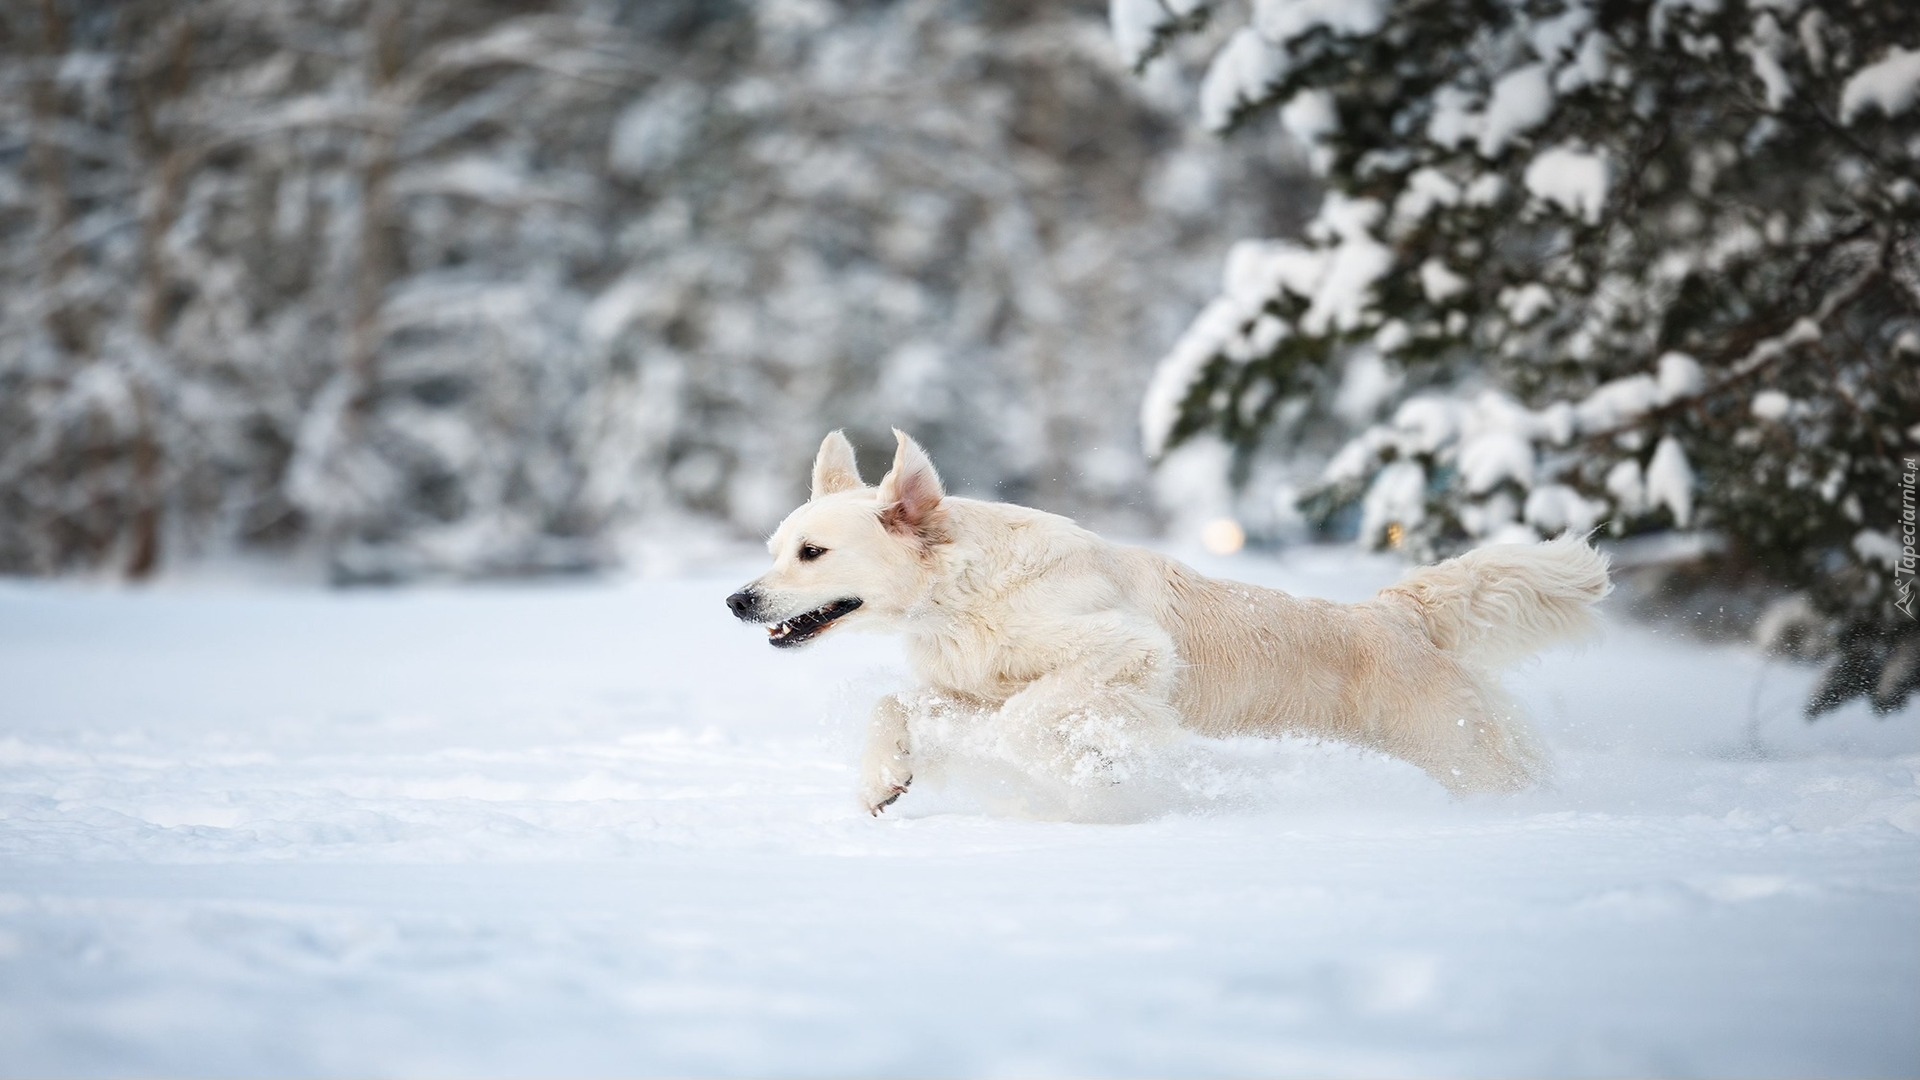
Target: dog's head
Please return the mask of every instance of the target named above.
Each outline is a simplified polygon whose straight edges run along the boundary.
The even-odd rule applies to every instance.
[[[923,448],[896,429],[898,445],[891,470],[877,487],[866,487],[858,475],[852,444],[837,430],[825,437],[813,466],[811,499],[788,516],[768,541],[775,563],[770,571],[727,598],[729,609],[743,621],[767,625],[771,644],[783,648],[799,646],[842,624],[883,630],[897,625],[926,593],[929,552],[943,537],[943,486]]]

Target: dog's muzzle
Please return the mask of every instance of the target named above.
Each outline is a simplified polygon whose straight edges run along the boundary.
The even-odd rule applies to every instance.
[[[765,613],[762,596],[750,587],[730,595],[726,602],[730,611],[743,622],[772,623],[768,628],[769,643],[776,647],[787,648],[799,645],[817,636],[839,619],[862,606],[859,598],[846,598],[834,601],[819,608],[776,622]]]

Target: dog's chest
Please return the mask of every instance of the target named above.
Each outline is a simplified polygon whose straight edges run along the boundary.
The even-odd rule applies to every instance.
[[[938,633],[915,636],[909,643],[909,657],[919,677],[935,688],[996,702],[1004,701],[1043,673],[1031,649],[1023,649],[992,626],[973,624]]]

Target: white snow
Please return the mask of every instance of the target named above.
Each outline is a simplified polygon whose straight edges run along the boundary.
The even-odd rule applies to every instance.
[[[1405,322],[1399,319],[1388,319],[1376,332],[1371,343],[1383,354],[1389,355],[1404,349],[1412,340],[1412,333]]]
[[[1458,86],[1446,85],[1436,91],[1432,99],[1432,111],[1427,123],[1427,135],[1430,141],[1451,150],[1476,133],[1478,126],[1478,117],[1474,110],[1476,99],[1472,93]]]
[[[1502,307],[1516,325],[1524,326],[1554,307],[1554,297],[1550,290],[1538,282],[1529,282],[1524,286],[1503,288],[1499,299]]]
[[[1325,139],[1339,130],[1339,124],[1332,95],[1325,90],[1310,89],[1297,92],[1281,107],[1279,114],[1282,127],[1304,147],[1309,148],[1316,171],[1324,172],[1331,163],[1330,152],[1322,144]]]
[[[1779,51],[1786,38],[1773,14],[1767,13],[1756,19],[1754,38],[1745,47],[1749,55],[1755,76],[1761,83],[1764,91],[1766,108],[1770,111],[1778,112],[1794,92],[1791,81],[1780,59]]]
[[[1421,264],[1418,271],[1423,293],[1429,302],[1438,305],[1467,291],[1468,283],[1465,278],[1454,272],[1438,259],[1431,257]]]
[[[1392,218],[1396,226],[1409,227],[1419,224],[1437,207],[1452,207],[1461,199],[1461,188],[1449,177],[1435,168],[1423,166],[1408,175],[1404,188],[1394,204]]]
[[[1544,61],[1557,61],[1574,51],[1575,43],[1592,24],[1593,14],[1585,2],[1573,2],[1567,4],[1562,12],[1554,16],[1535,21],[1527,32],[1528,42],[1535,55]]]
[[[1493,430],[1473,437],[1462,444],[1458,457],[1458,466],[1467,491],[1472,494],[1486,493],[1503,480],[1511,480],[1523,487],[1531,486],[1535,463],[1532,444],[1516,432],[1505,430]]]
[[[1308,298],[1314,295],[1325,272],[1327,258],[1324,253],[1289,241],[1240,241],[1229,250],[1224,271],[1223,291],[1250,317],[1283,290]]]
[[[1352,304],[1363,303],[1369,296],[1331,293],[1328,289],[1354,278],[1352,253],[1343,264],[1340,248],[1328,253],[1285,241],[1248,241],[1237,242],[1229,251],[1223,275],[1222,294],[1206,306],[1157,365],[1142,400],[1140,417],[1143,449],[1151,459],[1162,455],[1179,416],[1179,406],[1214,358],[1223,357],[1242,362],[1267,353],[1293,332],[1289,325],[1262,313],[1267,303],[1284,291],[1315,299],[1307,317],[1310,326],[1324,329],[1326,317],[1313,314],[1322,307],[1321,295]],[[1357,242],[1356,251],[1385,250],[1365,238]]]
[[[1615,463],[1610,469],[1604,481],[1604,485],[1609,494],[1613,496],[1621,512],[1627,514],[1637,514],[1647,506],[1647,494],[1642,470],[1638,461],[1628,458]]]
[[[1540,126],[1551,116],[1556,100],[1548,63],[1532,63],[1508,72],[1495,82],[1482,109],[1476,94],[1456,85],[1443,86],[1434,93],[1427,123],[1427,138],[1449,150],[1471,139],[1481,157],[1496,159],[1514,140]]]
[[[1527,530],[1517,524],[1523,509],[1508,493],[1494,490],[1507,480],[1525,490],[1535,484],[1538,462],[1536,445],[1565,446],[1582,425],[1574,406],[1559,401],[1537,411],[1489,387],[1468,398],[1424,393],[1400,403],[1389,423],[1370,426],[1340,448],[1323,471],[1324,482],[1339,484],[1361,479],[1383,462],[1388,463],[1374,483],[1362,508],[1360,540],[1373,543],[1379,529],[1396,520],[1409,525],[1424,515],[1408,517],[1410,501],[1424,502],[1424,473],[1417,484],[1404,470],[1389,478],[1385,473],[1408,459],[1427,455],[1443,471],[1452,467],[1467,495],[1493,495],[1462,510],[1462,522],[1471,535],[1482,537],[1516,537]],[[1601,508],[1550,496],[1527,512],[1562,529],[1569,522],[1597,516]],[[1361,421],[1348,412],[1349,423]],[[1529,531],[1526,540],[1539,539]]]
[[[1657,381],[1652,375],[1640,374],[1616,379],[1602,384],[1574,407],[1581,432],[1590,434],[1614,428],[1641,415],[1659,403],[1661,390]]]
[[[1897,569],[1904,554],[1903,547],[1889,531],[1863,530],[1854,535],[1851,547],[1865,560],[1879,563],[1889,571]]]
[[[1716,13],[1721,9],[1722,0],[1656,0],[1649,15],[1649,25],[1650,33],[1655,44],[1661,44],[1669,27],[1678,13],[1684,23],[1689,15],[1704,16]]]
[[[1129,68],[1138,66],[1163,29],[1207,6],[1206,0],[1116,0],[1111,0],[1109,10],[1111,31]]]
[[[1486,109],[1479,119],[1476,145],[1481,157],[1493,158],[1517,137],[1537,127],[1551,115],[1555,102],[1547,63],[1534,63],[1507,73],[1495,83]]]
[[[1171,21],[1171,15],[1158,0],[1110,0],[1109,9],[1110,29],[1124,62],[1130,67],[1138,65],[1154,42],[1161,28]]]
[[[1785,418],[1791,410],[1793,402],[1789,396],[1779,391],[1770,389],[1757,392],[1753,397],[1751,404],[1751,412],[1757,418],[1769,421],[1778,421]]]
[[[1203,78],[1200,93],[1200,109],[1203,122],[1210,130],[1224,130],[1239,110],[1263,99],[1271,87],[1285,77],[1289,67],[1286,53],[1268,41],[1252,28],[1242,27],[1214,58]]]
[[[1487,172],[1478,176],[1469,183],[1464,190],[1464,199],[1469,206],[1490,206],[1499,201],[1505,193],[1507,185],[1504,177],[1496,172]]]
[[[1409,528],[1424,521],[1427,479],[1424,468],[1415,461],[1399,460],[1390,463],[1380,469],[1362,500],[1359,540],[1366,545],[1379,545],[1389,525],[1398,524]]]
[[[1427,138],[1449,150],[1470,139],[1481,157],[1496,159],[1513,141],[1544,123],[1551,115],[1556,102],[1549,64],[1536,62],[1508,72],[1495,82],[1483,108],[1479,108],[1477,95],[1459,86],[1447,85],[1435,91],[1427,124]]]
[[[1801,318],[1781,334],[1762,340],[1731,366],[1730,377],[1738,377],[1774,361],[1784,353],[1800,345],[1820,341],[1822,336],[1819,323],[1812,318]]]
[[[1391,424],[1404,438],[1405,447],[1413,452],[1432,453],[1456,437],[1460,430],[1462,406],[1456,400],[1438,396],[1422,396],[1407,400],[1396,410]]]
[[[1573,61],[1560,69],[1555,76],[1554,85],[1557,92],[1564,94],[1605,82],[1612,73],[1612,63],[1609,53],[1609,40],[1605,34],[1596,30],[1586,34]]]
[[[1683,528],[1690,522],[1695,478],[1688,458],[1677,440],[1671,436],[1664,436],[1656,447],[1645,473],[1646,495],[1651,505],[1668,507],[1677,525]]]
[[[1696,359],[1689,355],[1678,351],[1671,351],[1661,355],[1657,362],[1655,379],[1658,402],[1663,405],[1698,393],[1707,386],[1704,370]]]
[[[1383,24],[1390,4],[1388,0],[1254,0],[1253,24],[1266,39],[1284,45],[1314,30],[1325,29],[1338,36],[1363,37],[1377,32]]]
[[[1221,297],[1211,302],[1187,329],[1171,351],[1157,365],[1142,398],[1140,419],[1144,452],[1150,458],[1159,458],[1165,450],[1180,416],[1180,407],[1207,367],[1239,332],[1245,321],[1245,311],[1229,297]]]
[[[1529,491],[1522,514],[1527,523],[1536,527],[1542,535],[1550,537],[1569,531],[1583,535],[1600,521],[1605,511],[1605,504],[1586,499],[1573,489],[1563,484],[1544,484]]]
[[[1331,484],[1345,484],[1362,480],[1374,471],[1380,451],[1394,442],[1391,432],[1377,425],[1367,429],[1343,445],[1328,461],[1322,471],[1322,481]]]
[[[1529,163],[1522,180],[1530,193],[1591,224],[1598,224],[1610,186],[1610,167],[1605,155],[1562,145],[1541,152]]]
[[[1896,1075],[1920,1058],[1920,715],[1875,720],[1858,704],[1811,725],[1798,715],[1815,673],[1621,624],[1586,652],[1551,654],[1513,679],[1558,764],[1553,783],[1520,796],[1454,801],[1408,765],[1332,744],[1197,740],[1170,752],[1156,783],[1126,784],[1135,823],[1092,825],[1009,816],[1019,787],[928,776],[879,821],[854,806],[852,764],[870,700],[906,679],[894,645],[860,637],[781,654],[726,616],[720,598],[761,568],[757,560],[688,578],[614,585],[337,594],[179,585],[129,592],[76,585],[0,585],[0,1047],[9,1075]],[[1312,595],[1359,600],[1398,573],[1390,560],[1303,548],[1279,562],[1242,556],[1202,567]]]
[[[1300,322],[1305,333],[1319,335],[1330,329],[1349,330],[1360,327],[1374,301],[1373,286],[1394,266],[1393,250],[1378,241],[1371,231],[1383,216],[1383,206],[1373,199],[1351,199],[1338,192],[1328,192],[1311,229],[1315,239],[1331,245],[1322,275],[1311,292],[1312,303]]]
[[[1372,314],[1375,283],[1393,267],[1393,252],[1370,231],[1384,217],[1382,204],[1370,199],[1349,199],[1336,192],[1328,193],[1308,231],[1319,246],[1310,247],[1287,241],[1240,241],[1229,250],[1221,295],[1204,308],[1155,368],[1141,406],[1142,445],[1149,457],[1161,456],[1179,416],[1179,405],[1216,357],[1242,362],[1265,355],[1295,331],[1291,325],[1262,313],[1268,303],[1286,291],[1310,301],[1299,327],[1308,334],[1360,328]]]
[[[1389,365],[1378,348],[1361,347],[1353,350],[1347,358],[1339,387],[1334,396],[1332,408],[1335,415],[1355,426],[1370,424],[1385,404],[1404,384],[1404,375],[1396,368]]]
[[[1843,86],[1840,107],[1841,122],[1850,124],[1870,108],[1875,108],[1888,118],[1897,117],[1911,108],[1920,96],[1920,49],[1894,46],[1878,61],[1854,73]]]
[[[624,109],[613,125],[607,159],[615,171],[630,177],[647,177],[668,167],[683,154],[695,134],[705,103],[697,91],[685,85],[672,84],[662,90],[636,101]]]

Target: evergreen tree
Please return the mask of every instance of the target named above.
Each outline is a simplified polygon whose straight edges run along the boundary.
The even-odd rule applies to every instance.
[[[1248,454],[1292,446],[1333,416],[1357,420],[1301,508],[1324,528],[1425,556],[1483,542],[1605,527],[1615,535],[1668,532],[1697,539],[1685,581],[1777,598],[1759,627],[1769,646],[1829,660],[1810,715],[1863,695],[1882,713],[1897,709],[1920,684],[1920,626],[1911,615],[1911,502],[1903,506],[1902,465],[1920,453],[1920,5],[1881,0],[1816,5],[1790,0],[1255,0],[1245,26],[1200,28],[1209,5],[1188,0],[1112,0],[1115,37],[1138,68],[1183,40],[1219,39],[1199,95],[1204,122],[1226,132],[1270,111],[1310,150],[1328,191],[1302,242],[1243,242],[1229,258],[1224,291],[1162,362],[1142,409],[1148,453],[1214,431]]]

